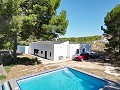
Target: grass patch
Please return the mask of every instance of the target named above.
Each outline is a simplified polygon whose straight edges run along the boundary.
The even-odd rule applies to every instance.
[[[6,79],[6,76],[4,75],[0,75],[0,80]]]
[[[4,66],[5,71],[8,73],[11,71],[11,67],[15,66],[13,65],[9,65],[11,66]]]

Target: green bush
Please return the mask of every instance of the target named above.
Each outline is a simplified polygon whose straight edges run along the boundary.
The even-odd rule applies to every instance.
[[[120,61],[118,61],[114,63],[117,65],[115,66],[120,67]]]
[[[34,65],[41,64],[41,63],[40,59],[39,61],[37,57],[33,58],[32,59]]]
[[[2,55],[2,61],[4,66],[8,66],[14,64],[13,60],[12,55]]]
[[[31,65],[34,65],[39,64],[42,62],[38,61],[37,57],[30,59],[32,58],[24,57],[18,57],[16,62],[13,61],[12,55],[4,55],[6,54],[2,55],[2,61],[4,66],[8,66],[8,67],[5,68],[9,69],[9,66],[13,65],[16,64]],[[8,71],[9,71],[9,70],[8,69]]]
[[[6,79],[6,76],[4,75],[0,75],[0,80]]]
[[[21,57],[23,58],[18,58],[17,60],[19,65],[20,64],[29,65],[33,65],[40,64],[40,61],[38,61],[37,57],[31,59],[26,57]]]
[[[30,61],[32,59],[25,57],[18,57],[17,59],[18,63],[23,63],[27,61]]]

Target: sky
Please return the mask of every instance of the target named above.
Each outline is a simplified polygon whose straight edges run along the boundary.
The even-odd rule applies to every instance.
[[[120,0],[61,0],[61,4],[58,10],[58,14],[61,10],[66,10],[67,12],[67,18],[69,21],[69,23],[66,34],[63,36],[60,37],[82,37],[87,36],[102,35],[103,33],[102,29],[101,31],[101,26],[104,25],[104,17],[106,16],[107,12],[109,12],[118,4],[120,4]]]

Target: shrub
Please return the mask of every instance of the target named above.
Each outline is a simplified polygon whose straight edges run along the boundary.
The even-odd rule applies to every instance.
[[[18,63],[23,63],[27,61],[30,61],[32,59],[25,57],[21,57],[23,58],[18,57],[17,59]]]
[[[40,61],[38,61],[37,57],[31,59],[26,57],[24,57],[16,59],[18,60],[18,64],[31,65],[41,64],[40,63]]]
[[[40,59],[39,61],[37,57],[33,58],[32,59],[34,65],[41,64],[41,63]]]
[[[4,75],[0,75],[0,80],[6,79],[6,76]]]
[[[4,66],[8,66],[14,64],[13,60],[12,55],[2,55],[2,61]]]
[[[116,66],[120,67],[120,61],[117,61],[116,64]]]

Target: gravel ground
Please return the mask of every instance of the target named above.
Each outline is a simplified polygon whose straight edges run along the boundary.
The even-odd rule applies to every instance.
[[[12,67],[10,72],[8,73],[7,78],[7,79],[3,81],[9,80],[13,78],[17,78],[19,77],[28,75],[37,73],[53,69],[67,66],[79,69],[80,70],[84,71],[100,76],[105,78],[111,80],[118,82],[120,82],[120,77],[118,76],[111,75],[107,74],[104,72],[105,68],[106,67],[101,64],[102,63],[94,62],[85,62],[73,61],[69,60],[71,61],[67,61],[56,63],[52,63],[54,62],[43,65],[44,64],[35,65],[27,65],[29,66],[23,65],[16,65],[13,67]],[[1,83],[3,80],[0,81]]]

